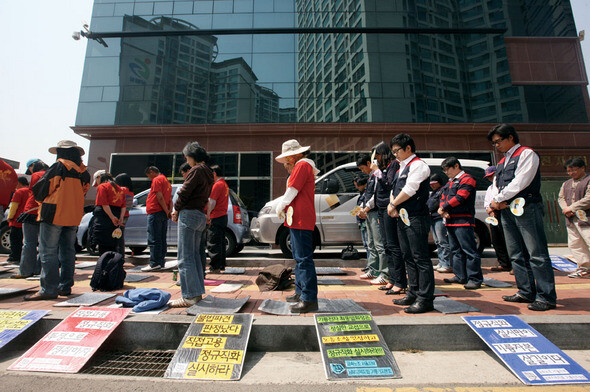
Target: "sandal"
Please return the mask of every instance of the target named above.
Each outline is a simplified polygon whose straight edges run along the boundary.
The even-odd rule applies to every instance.
[[[381,286],[377,289],[384,291],[390,290],[395,286],[392,284],[388,283],[388,284],[384,286]]]
[[[408,291],[407,290],[406,288],[397,288],[400,290],[395,290],[391,289],[386,292],[385,294],[388,295],[399,295],[404,294]]]

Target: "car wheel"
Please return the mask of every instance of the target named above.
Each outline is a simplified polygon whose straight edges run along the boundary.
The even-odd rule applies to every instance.
[[[10,253],[10,228],[7,224],[0,229],[0,253]]]
[[[143,253],[147,247],[145,246],[139,246],[137,247],[129,247],[134,255],[139,255]]]
[[[279,237],[279,245],[281,250],[283,254],[286,258],[292,258],[292,253],[290,239],[290,231],[286,229],[281,232],[281,233]]]
[[[241,244],[237,244],[235,252],[236,254],[240,252],[244,249],[245,246],[242,242]]]
[[[227,257],[233,256],[236,253],[239,251],[236,251],[237,245],[236,241],[232,233],[226,230],[225,235],[226,256]]]

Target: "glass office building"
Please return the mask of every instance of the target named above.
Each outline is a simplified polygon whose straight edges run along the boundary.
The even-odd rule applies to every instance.
[[[143,180],[143,166],[159,162],[167,175],[175,180],[181,147],[189,140],[199,140],[227,170],[231,184],[253,210],[283,190],[285,172],[272,161],[284,140],[295,137],[312,146],[324,171],[402,130],[425,136],[419,147],[423,155],[436,157],[450,155],[494,160],[483,131],[498,122],[514,123],[533,136],[529,144],[555,158],[545,161],[546,171],[559,165],[561,153],[548,139],[535,144],[534,133],[587,132],[589,102],[586,77],[569,0],[195,0],[95,0],[90,29],[94,32],[136,32],[146,35],[105,38],[108,48],[89,40],[74,131],[91,139],[90,166],[99,169],[107,165],[114,173],[129,172],[137,180]]]

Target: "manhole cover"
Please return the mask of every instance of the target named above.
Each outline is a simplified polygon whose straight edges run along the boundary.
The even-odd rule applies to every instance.
[[[174,350],[159,351],[157,350],[150,350],[148,351],[116,352],[106,352],[98,353],[83,370],[82,373],[89,374],[112,375],[134,376],[145,377],[162,377],[167,369],[168,365],[175,353]]]

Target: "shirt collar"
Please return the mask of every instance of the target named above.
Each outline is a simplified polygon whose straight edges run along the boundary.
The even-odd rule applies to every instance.
[[[517,149],[521,146],[518,142],[503,155],[507,158],[511,157],[516,150]]]
[[[451,179],[453,181],[461,177],[466,173],[463,170],[459,172],[455,177]]]
[[[400,162],[400,168],[403,168],[407,166],[411,161],[413,159],[416,157],[416,154],[412,154],[411,156]]]

